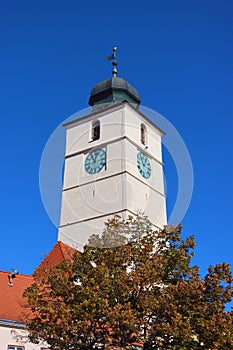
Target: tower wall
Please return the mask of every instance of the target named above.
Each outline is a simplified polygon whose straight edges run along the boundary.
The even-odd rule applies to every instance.
[[[92,233],[101,233],[105,222],[116,213],[121,214],[124,219],[128,214],[135,215],[139,212],[144,212],[156,227],[161,228],[166,224],[166,204],[164,192],[163,170],[161,144],[163,133],[160,129],[139,112],[125,102],[97,113],[94,113],[65,125],[67,131],[64,182],[62,197],[61,218],[58,238],[68,244],[69,239],[80,244],[85,244]],[[106,157],[106,163],[101,170],[94,174],[88,173],[85,167],[85,162],[88,155],[95,150],[104,150]],[[139,172],[137,157],[139,153],[146,157],[150,165],[150,175],[147,179]],[[98,140],[92,141],[92,125],[97,119],[100,124],[100,136]],[[142,122],[146,129],[146,142],[142,145],[141,134],[141,128]]]

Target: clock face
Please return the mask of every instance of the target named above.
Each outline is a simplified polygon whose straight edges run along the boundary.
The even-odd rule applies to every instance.
[[[94,174],[99,172],[105,167],[106,163],[106,152],[102,149],[96,149],[88,154],[85,160],[85,168],[86,172],[90,174]]]
[[[145,179],[148,179],[151,175],[151,167],[150,162],[146,155],[143,153],[139,152],[137,155],[137,166],[140,173]]]

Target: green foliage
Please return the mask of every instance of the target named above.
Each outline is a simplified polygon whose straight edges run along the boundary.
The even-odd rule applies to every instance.
[[[198,266],[190,266],[195,244],[193,236],[183,240],[181,237],[182,229],[181,225],[155,232],[147,218],[139,216],[136,218],[130,217],[124,222],[117,216],[107,222],[101,237],[94,235],[90,238],[90,244],[85,246],[83,254],[75,254],[72,261],[66,261],[51,270],[41,271],[35,277],[35,283],[25,291],[24,295],[28,300],[28,307],[33,310],[35,317],[28,321],[29,336],[31,341],[46,340],[53,350],[95,349],[95,343],[102,342],[106,349],[130,348],[130,343],[136,339],[144,344],[144,349],[173,350],[233,350],[233,313],[224,311],[226,303],[231,301],[233,295],[232,286],[232,275],[228,264],[223,263],[209,269],[204,279],[200,279]]]

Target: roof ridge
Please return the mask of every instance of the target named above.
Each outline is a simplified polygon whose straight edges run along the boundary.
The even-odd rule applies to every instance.
[[[36,269],[34,270],[33,275],[41,269],[47,265],[47,267],[52,268],[58,264],[65,260],[72,260],[72,257],[76,250],[76,249],[73,248],[67,245],[61,241],[57,241],[53,248],[50,251],[45,257],[42,262],[38,265]]]
[[[32,275],[20,273],[19,274],[18,272],[17,277],[27,277],[31,278],[32,276]],[[7,274],[8,276],[11,272],[10,271],[6,271],[0,270],[1,275],[2,274]]]
[[[65,260],[65,255],[63,249],[64,249],[63,245],[65,244],[61,241],[58,241],[57,244],[57,246],[58,244],[61,251],[62,255],[64,258]]]
[[[67,255],[72,252],[72,256],[77,250],[76,249],[67,245],[63,242],[62,241],[58,241],[58,243],[60,247],[62,254],[64,258],[65,261],[67,259]],[[72,258],[70,255],[69,258]]]
[[[1,298],[0,299],[0,319],[14,321],[18,322],[24,321],[27,311],[29,315],[31,315],[30,311],[25,308],[24,304],[26,301],[23,297],[23,291],[31,285],[32,285],[35,280],[35,274],[43,274],[46,269],[53,269],[56,265],[62,263],[63,260],[72,261],[72,255],[76,250],[73,248],[60,241],[57,241],[53,248],[49,252],[37,267],[34,271],[32,275],[24,274],[18,274],[9,287],[9,278],[11,271],[0,271]]]

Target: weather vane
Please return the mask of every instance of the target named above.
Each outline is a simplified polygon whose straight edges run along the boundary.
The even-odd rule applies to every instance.
[[[112,60],[113,70],[112,68],[112,73],[113,77],[116,77],[117,75],[117,68],[116,68],[118,63],[116,59],[116,55],[117,47],[115,47],[117,46],[113,47],[113,53],[107,57],[106,58],[107,62],[108,61]]]

